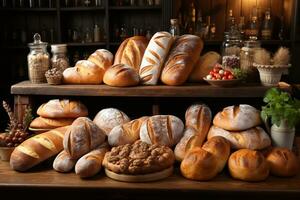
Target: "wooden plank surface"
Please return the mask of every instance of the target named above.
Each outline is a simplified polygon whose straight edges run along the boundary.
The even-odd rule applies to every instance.
[[[164,85],[156,86],[142,86],[121,88],[117,87],[112,87],[105,85],[62,85],[54,86],[46,84],[33,84],[28,81],[25,81],[20,83],[16,84],[11,87],[11,94],[18,95],[54,95],[63,96],[61,95],[70,96],[111,96],[134,97],[263,97],[265,93],[270,87],[267,87],[259,85],[243,85],[235,87],[230,88],[226,88],[216,87],[205,84],[190,84],[182,86],[168,86]]]

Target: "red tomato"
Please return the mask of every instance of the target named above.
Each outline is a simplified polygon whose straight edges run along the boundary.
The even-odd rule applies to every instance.
[[[232,75],[232,73],[230,71],[226,70],[224,72],[224,76]]]
[[[220,74],[216,73],[215,72],[215,76],[217,79],[221,79],[222,78]]]
[[[212,71],[210,71],[209,74],[210,75],[214,76],[214,72]]]
[[[228,75],[228,79],[230,80],[234,79],[234,76],[232,75]]]
[[[219,68],[215,68],[214,67],[213,72],[217,73],[221,70]]]
[[[223,80],[228,80],[227,76],[223,76],[222,79]]]
[[[212,77],[211,81],[212,80],[216,80],[216,77]]]

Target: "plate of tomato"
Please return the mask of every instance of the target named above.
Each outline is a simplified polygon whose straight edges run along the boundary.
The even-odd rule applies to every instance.
[[[225,69],[220,64],[216,64],[206,77],[203,78],[205,81],[214,86],[225,87],[231,87],[237,84],[241,81],[241,79],[237,79],[232,71]]]

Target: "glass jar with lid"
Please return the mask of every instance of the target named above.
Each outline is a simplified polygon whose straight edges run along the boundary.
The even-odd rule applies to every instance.
[[[247,40],[249,41],[245,41],[240,53],[240,68],[247,73],[247,82],[257,82],[259,79],[259,75],[257,69],[253,66],[254,58],[254,52],[260,48],[260,42],[256,40]]]
[[[27,57],[28,64],[28,68],[29,80],[33,83],[44,83],[46,82],[45,73],[49,68],[49,55],[47,51],[47,47],[48,43],[44,42],[41,41],[41,37],[40,34],[36,33],[33,38],[35,42],[27,44],[29,45],[30,51]]]
[[[67,45],[65,44],[53,44],[55,45],[51,45],[51,51],[53,55],[52,54],[51,63],[51,67],[54,68],[55,68],[63,72],[65,69],[69,67],[69,60],[67,56]]]
[[[225,33],[224,40],[222,46],[222,65],[226,68],[230,69],[235,68],[239,68],[240,66],[240,52],[242,45],[241,35],[237,29],[233,27],[230,31]]]

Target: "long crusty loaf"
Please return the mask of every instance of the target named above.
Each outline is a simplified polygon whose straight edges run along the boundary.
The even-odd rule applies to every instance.
[[[203,47],[203,42],[198,36],[192,35],[183,35],[178,37],[175,42],[171,50],[161,74],[161,80],[164,84],[171,85],[182,85],[187,80],[195,65],[199,57]]]
[[[63,150],[57,155],[53,163],[53,169],[58,172],[66,173],[71,171],[74,167],[76,163],[77,160],[76,159],[72,159],[70,155],[67,151]]]
[[[18,146],[15,149],[11,154],[10,163],[11,168],[18,171],[25,171],[29,169],[47,159],[59,153],[63,148],[63,141],[64,135],[68,127],[69,126],[62,127],[37,135],[26,140]]]
[[[173,39],[170,33],[166,32],[157,32],[151,39],[145,52],[142,61],[140,68],[139,74],[141,79],[141,83],[147,85],[156,85],[160,76],[162,68],[162,67],[169,52],[171,46],[173,42]]]

